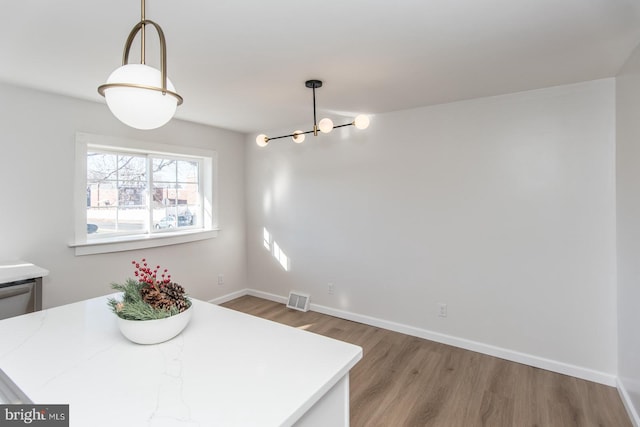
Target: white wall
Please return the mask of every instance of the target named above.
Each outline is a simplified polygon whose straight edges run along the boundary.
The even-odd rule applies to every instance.
[[[191,296],[206,300],[246,287],[245,227],[244,210],[244,138],[241,134],[175,120],[155,131],[136,131],[118,122],[110,113],[106,105],[0,84],[0,180],[1,184],[0,221],[0,259],[24,259],[51,270],[44,282],[44,306],[49,307],[110,293],[110,283],[132,277],[131,260],[144,257],[169,269],[174,279],[185,287]],[[74,240],[73,203],[75,135],[77,131],[179,145],[185,145],[216,150],[218,154],[219,171],[220,233],[217,239],[153,249],[77,257],[67,244]],[[217,286],[218,273],[225,274],[225,286]]]
[[[633,408],[629,411],[634,412],[636,424],[640,426],[640,349],[640,163],[640,47],[638,47],[616,79],[617,113],[617,218],[618,282],[618,370],[619,380],[628,397],[627,403]]]
[[[22,258],[51,270],[45,282],[44,305],[49,307],[111,292],[108,284],[131,276],[130,260],[146,257],[170,269],[176,279],[196,298],[210,299],[248,287],[284,296],[292,289],[310,292],[314,303],[512,350],[607,374],[616,374],[616,291],[614,170],[615,92],[613,79],[604,80],[386,114],[374,117],[367,132],[349,128],[307,140],[303,146],[276,140],[266,149],[258,149],[250,136],[174,120],[159,130],[142,132],[127,128],[110,115],[106,105],[0,84],[0,174],[3,196],[0,205],[0,259]],[[79,257],[66,245],[73,240],[73,168],[75,134],[79,131],[218,150],[221,231],[217,239],[149,250]],[[632,189],[638,174],[623,154],[618,160],[619,193],[624,191],[631,206],[620,212],[632,219],[617,218],[628,238],[621,242],[620,373],[629,391],[638,392],[637,341],[630,325],[638,325],[638,315],[631,307],[637,299],[637,271],[630,261],[637,255],[638,201]],[[268,229],[291,262],[288,273],[262,246],[263,226]],[[640,131],[621,116],[618,129],[621,144],[626,129],[629,161],[637,150],[630,142]],[[436,316],[438,302],[448,303],[448,318]],[[225,274],[225,286],[216,285],[218,273]],[[327,295],[327,282],[334,282],[335,294]],[[637,110],[637,97],[625,108]]]
[[[258,148],[250,135],[246,142],[248,283],[253,289],[285,296],[292,289],[310,293],[316,304],[524,353],[614,377],[616,370],[615,145],[615,91],[613,78],[596,81],[373,116],[369,130],[343,129],[297,145],[287,140],[273,142],[265,149]],[[286,272],[262,245],[265,226],[290,260],[290,270]],[[437,317],[438,302],[448,303],[448,318]],[[327,294],[327,282],[334,283],[335,294]]]

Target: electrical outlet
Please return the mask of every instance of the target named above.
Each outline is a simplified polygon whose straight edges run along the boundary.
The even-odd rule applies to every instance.
[[[224,285],[224,274],[219,274],[218,277],[218,285]]]
[[[334,284],[330,282],[329,282],[327,286],[327,291],[330,295],[334,294]]]
[[[443,303],[439,303],[438,306],[439,309],[438,314],[439,317],[447,317],[447,304]]]

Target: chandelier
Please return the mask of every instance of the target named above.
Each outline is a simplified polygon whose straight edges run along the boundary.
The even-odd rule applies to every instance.
[[[316,101],[315,90],[323,85],[322,81],[318,80],[309,80],[305,82],[305,86],[313,90],[313,129],[306,131],[296,130],[290,134],[274,137],[269,137],[265,134],[261,134],[256,137],[256,142],[258,146],[265,147],[268,145],[269,141],[284,138],[291,137],[295,143],[302,143],[305,139],[305,135],[311,133],[315,136],[317,136],[319,131],[323,133],[329,133],[334,129],[349,126],[354,126],[359,129],[366,129],[369,125],[369,118],[365,115],[358,115],[352,122],[340,125],[334,126],[333,121],[328,118],[324,118],[318,123],[316,119]]]

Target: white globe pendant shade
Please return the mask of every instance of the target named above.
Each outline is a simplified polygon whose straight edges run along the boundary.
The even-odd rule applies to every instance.
[[[297,130],[293,132],[293,136],[292,138],[294,142],[299,144],[300,143],[304,142],[305,138],[305,134],[300,130]]]
[[[334,126],[332,120],[328,118],[324,118],[319,122],[318,126],[320,131],[324,133],[330,133]]]
[[[354,126],[358,129],[363,130],[367,128],[369,126],[370,122],[368,116],[364,115],[359,115],[355,118],[354,122]]]
[[[268,144],[268,140],[266,135],[265,134],[261,134],[256,137],[256,144],[260,147],[266,147]]]
[[[161,72],[155,68],[142,64],[127,64],[116,69],[108,78],[107,85],[112,84],[126,86],[109,86],[104,89],[104,95],[108,106],[112,113],[121,121],[131,127],[143,130],[159,128],[168,122],[175,114],[179,100],[169,93],[163,94],[161,90],[162,86]],[[175,93],[175,89],[171,81],[167,78],[166,90]],[[137,87],[130,87],[125,85],[147,86],[155,89],[148,89]]]

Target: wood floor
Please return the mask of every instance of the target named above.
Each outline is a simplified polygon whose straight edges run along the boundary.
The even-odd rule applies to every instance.
[[[351,371],[350,380],[351,426],[417,427],[422,426],[464,427],[483,426],[497,427],[504,426],[600,426],[623,427],[632,426],[617,392],[614,388],[426,340],[313,312],[305,313],[287,309],[284,305],[249,296],[245,296],[222,305],[226,307],[358,345],[363,348],[364,357]]]

